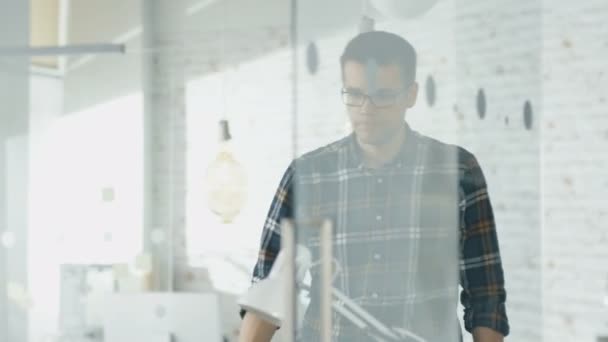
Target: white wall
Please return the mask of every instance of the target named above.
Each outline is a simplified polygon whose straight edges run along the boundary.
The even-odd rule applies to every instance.
[[[25,193],[29,203],[28,276],[27,294],[32,303],[28,309],[30,342],[49,339],[57,334],[61,306],[60,295],[61,282],[69,283],[70,279],[60,279],[60,266],[64,264],[123,264],[132,262],[142,249],[141,119],[142,107],[141,94],[124,97],[63,117],[63,80],[56,78],[33,76],[30,83],[30,132],[28,141],[30,170],[29,175],[29,191]],[[104,199],[105,188],[112,192],[112,199]],[[24,195],[22,192],[11,191],[12,196]],[[62,317],[68,322],[70,317]]]
[[[52,201],[58,200],[53,194],[45,194],[44,198],[39,198],[44,188],[45,172],[49,169],[41,168],[41,166],[49,166],[39,162],[45,156],[41,154],[44,149],[44,137],[55,120],[61,115],[63,101],[63,83],[61,79],[41,76],[32,76],[30,80],[30,108],[29,123],[30,127],[29,144],[29,161],[30,165],[28,202],[30,207],[30,231],[28,267],[29,276],[28,293],[34,305],[29,310],[29,335],[31,340],[36,341],[55,332],[57,325],[57,317],[59,309],[59,276],[53,250],[49,248],[49,239],[42,238],[45,233],[50,233],[49,228],[58,228],[54,226],[48,227],[48,215],[41,215]],[[51,198],[51,202],[43,200]]]
[[[543,288],[545,340],[592,341],[597,332],[602,332],[604,337],[608,336],[608,304],[601,305],[608,292],[608,202],[604,196],[608,191],[608,101],[608,70],[606,62],[608,55],[608,26],[606,22],[608,7],[605,1],[587,0],[557,5],[550,1],[543,2],[543,116],[540,124],[542,129],[543,229]]]

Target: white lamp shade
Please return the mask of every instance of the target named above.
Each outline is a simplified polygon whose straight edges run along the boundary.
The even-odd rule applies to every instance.
[[[388,18],[399,19],[410,19],[424,14],[430,10],[439,0],[368,0],[371,7],[370,11],[372,14],[374,10],[379,13]]]
[[[248,311],[278,327],[285,321],[288,300],[286,283],[289,279],[289,272],[283,250],[277,257],[268,277],[251,286],[249,290],[238,300],[238,304],[244,309]],[[354,301],[338,290],[332,287],[332,293],[341,304],[331,303],[334,309],[361,329],[377,332],[377,336],[383,336],[392,341],[397,340],[404,340],[410,341],[425,342],[423,338],[405,329],[391,329],[374,317]],[[299,244],[296,248],[296,286],[307,285],[307,280],[309,269],[313,266],[311,261],[312,257],[310,251]],[[302,294],[296,291],[296,308],[297,330],[301,329],[305,312],[310,299],[302,299]],[[399,339],[400,335],[404,339]],[[375,339],[380,341],[384,339]]]
[[[279,327],[286,317],[286,307],[288,302],[286,284],[289,279],[289,272],[285,258],[285,254],[282,250],[278,255],[267,278],[263,279],[252,285],[249,289],[238,301],[241,308]],[[305,277],[311,266],[311,254],[309,250],[299,244],[296,248],[296,287],[304,283]],[[297,314],[299,327],[306,307],[298,300]],[[299,294],[296,290],[295,294],[299,298]]]

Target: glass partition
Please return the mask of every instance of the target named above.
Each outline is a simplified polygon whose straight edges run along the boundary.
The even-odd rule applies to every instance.
[[[539,1],[333,1],[156,0],[136,1],[9,1],[0,12],[0,143],[0,341],[252,341],[256,327],[266,327],[272,341],[475,341],[483,335],[506,335],[513,341],[603,341],[608,335],[608,310],[606,206],[606,85],[605,4],[595,1],[553,4]]]

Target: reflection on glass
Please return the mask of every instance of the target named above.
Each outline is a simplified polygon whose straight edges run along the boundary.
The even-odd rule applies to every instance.
[[[6,295],[8,299],[12,301],[12,303],[21,309],[21,310],[26,311],[33,307],[33,303],[29,294],[26,288],[22,285],[18,283],[12,282],[7,283],[7,291]]]
[[[165,240],[165,234],[163,230],[159,228],[153,229],[150,235],[150,239],[153,244],[158,245],[164,242]]]
[[[1,241],[3,246],[8,249],[13,247],[15,243],[16,239],[14,233],[7,231],[8,232],[3,232],[1,236]]]
[[[419,52],[418,76],[404,72],[402,60],[390,55],[400,44],[369,49],[378,56],[339,60],[361,17],[360,1],[293,1],[298,12],[291,18],[284,0],[261,5],[245,1],[9,1],[1,12],[0,51],[27,45],[28,31],[9,28],[12,23],[27,28],[27,6],[31,6],[33,46],[124,43],[125,54],[52,56],[48,59],[0,56],[0,86],[3,97],[0,128],[0,341],[81,340],[60,325],[63,286],[75,279],[60,272],[61,265],[78,268],[111,267],[119,291],[149,291],[154,257],[165,252],[175,265],[162,279],[175,279],[175,291],[218,292],[225,335],[233,342],[240,323],[233,295],[246,291],[255,264],[254,282],[268,274],[279,249],[280,218],[291,217],[297,230],[297,243],[312,253],[308,277],[300,288],[308,309],[298,316],[302,339],[315,342],[324,330],[321,261],[332,260],[331,333],[337,341],[369,341],[372,336],[395,341],[411,333],[426,340],[443,339],[473,341],[468,331],[484,326],[498,333],[508,332],[503,306],[508,291],[508,321],[513,341],[589,341],[606,339],[607,315],[605,207],[606,173],[606,47],[605,2],[595,2],[485,1],[366,0],[361,30],[384,30],[404,35]],[[154,212],[160,219],[142,230],[142,193],[156,187]],[[228,117],[236,138],[229,150],[215,139],[219,114]],[[99,319],[99,302],[89,301],[79,284],[70,299]],[[144,128],[155,139],[149,155],[156,165],[143,170],[141,141]],[[142,90],[155,114],[152,126],[141,120]],[[28,339],[6,335],[8,321],[31,333]],[[329,239],[320,238],[321,223],[327,218],[335,231]],[[67,318],[67,325],[87,320],[84,309]],[[403,120],[394,109],[417,98]],[[322,258],[321,241],[332,243],[332,258]],[[139,256],[145,239],[159,252]],[[94,277],[83,287],[107,284],[108,278]],[[296,36],[293,56],[287,46],[291,28]],[[382,157],[383,146],[391,146],[397,158]],[[152,304],[140,312],[158,313]],[[501,285],[503,264],[507,289]],[[37,40],[50,32],[52,41]],[[295,103],[298,117],[289,115]],[[460,298],[463,308],[452,310]],[[500,238],[493,236],[495,221]]]
[[[502,269],[492,211],[482,170],[473,154],[458,146],[445,144],[416,131],[405,120],[406,114],[415,105],[419,87],[416,81],[416,51],[406,40],[392,33],[374,31],[358,35],[347,44],[340,59],[343,85],[342,98],[353,131],[350,135],[296,158],[286,170],[273,199],[262,234],[260,256],[253,272],[253,292],[268,287],[267,276],[271,275],[284,231],[280,224],[283,219],[294,219],[297,243],[309,250],[313,261],[336,266],[332,277],[324,277],[326,267],[311,267],[311,286],[300,285],[309,292],[310,302],[303,317],[296,317],[303,324],[297,335],[303,341],[417,341],[451,341],[460,338],[456,309],[460,284],[463,288],[460,299],[465,308],[466,330],[483,329],[496,336],[507,335],[509,330],[504,306],[505,296]],[[322,222],[329,222],[333,228],[330,236],[323,236]],[[490,327],[480,317],[495,317]],[[312,137],[305,135],[295,138],[305,140]],[[331,278],[329,284],[322,281]]]

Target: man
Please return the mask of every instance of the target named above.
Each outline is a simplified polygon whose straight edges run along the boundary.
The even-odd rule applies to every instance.
[[[457,341],[462,337],[454,314],[459,280],[462,287],[460,299],[465,309],[464,316],[465,327],[473,336],[475,342],[501,342],[509,331],[505,307],[506,294],[493,214],[482,170],[472,154],[460,147],[442,143],[412,130],[405,121],[405,113],[415,104],[418,90],[416,80],[416,52],[404,38],[388,32],[375,31],[360,34],[348,43],[341,58],[343,84],[342,95],[353,130],[350,136],[309,153],[295,160],[286,171],[275,196],[264,227],[259,258],[253,273],[254,282],[267,277],[280,248],[280,221],[286,218],[295,219],[299,243],[305,243],[317,258],[319,241],[304,222],[328,218],[334,225],[334,259],[340,267],[333,284],[386,326],[402,328],[421,336],[427,341]],[[240,341],[270,341],[276,328],[253,314],[243,312]],[[312,285],[310,305],[306,313],[300,337],[302,341],[319,341],[319,319],[318,288]],[[344,317],[334,313],[333,341],[371,341],[369,337]],[[319,276],[319,271],[312,269],[313,280]]]

